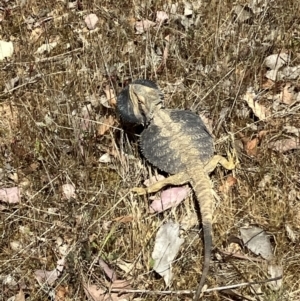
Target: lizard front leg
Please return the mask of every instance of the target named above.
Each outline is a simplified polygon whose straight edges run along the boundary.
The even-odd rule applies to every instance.
[[[147,187],[136,187],[131,190],[139,195],[149,194],[152,193],[156,192],[160,190],[164,187],[168,185],[172,185],[179,186],[185,184],[189,182],[190,178],[188,174],[184,172],[180,172],[180,173],[170,176]]]

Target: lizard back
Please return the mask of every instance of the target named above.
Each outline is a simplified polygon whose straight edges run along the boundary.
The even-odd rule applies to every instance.
[[[214,152],[213,139],[200,117],[191,111],[179,110],[172,110],[162,109],[156,113],[150,125],[142,132],[140,140],[141,151],[150,163],[163,171],[171,174],[175,174],[179,172],[184,171],[190,167],[184,162],[188,159],[187,163],[192,162],[195,164],[200,162],[204,165],[212,157]]]

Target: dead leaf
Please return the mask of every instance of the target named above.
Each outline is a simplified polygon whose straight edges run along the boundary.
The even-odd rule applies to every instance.
[[[112,106],[115,107],[117,102],[115,94],[113,89],[111,89],[109,85],[106,85],[105,89],[103,91],[105,92],[107,101],[111,107]]]
[[[3,285],[12,288],[16,287],[18,284],[18,283],[15,279],[11,274],[6,274],[8,275],[3,275],[1,279]]]
[[[266,130],[261,130],[260,132],[259,130],[258,137],[260,139],[261,139],[265,137],[268,133],[270,131]]]
[[[231,175],[227,177],[225,182],[224,184],[220,186],[219,190],[224,193],[227,193],[230,189],[232,187],[237,184],[237,179]]]
[[[20,289],[19,293],[16,295],[14,301],[25,301],[25,295],[22,289]]]
[[[247,21],[252,18],[254,14],[253,13],[252,9],[248,8],[250,7],[240,5],[238,4],[233,7],[234,12],[236,16],[235,20],[240,23],[243,23]]]
[[[114,125],[115,121],[113,117],[113,116],[110,115],[105,117],[101,120],[102,123],[98,126],[97,131],[97,136],[103,136],[106,132],[107,131]]]
[[[74,198],[76,198],[75,187],[73,184],[63,184],[62,186],[62,190],[65,198],[69,200],[69,199]]]
[[[39,39],[42,35],[44,32],[44,30],[40,27],[36,27],[38,28],[33,29],[30,35],[29,39],[31,43],[34,43],[39,40]]]
[[[91,120],[92,104],[86,104],[88,105],[84,105],[81,109],[80,116],[81,116],[80,123],[80,129],[84,131],[88,131],[91,127]]]
[[[111,158],[109,154],[107,153],[103,154],[99,159],[99,162],[102,163],[109,163],[111,162]]]
[[[246,142],[244,148],[245,146],[245,150],[247,154],[247,155],[252,156],[253,156],[253,157],[257,155],[257,148],[259,141],[259,139],[257,138],[255,138],[251,140]]]
[[[131,289],[131,286],[129,281],[127,280],[117,280],[113,282],[111,286],[111,289]]]
[[[192,3],[191,3],[187,1],[185,1],[184,4],[184,16],[189,17],[193,15],[193,7]]]
[[[90,285],[84,284],[84,289],[85,293],[89,299],[89,300],[96,301],[102,301],[106,300],[108,301],[109,299],[105,297],[106,290],[104,289],[99,288],[97,285]],[[110,295],[112,295],[111,293]]]
[[[141,34],[145,32],[146,31],[147,31],[152,27],[156,25],[156,23],[151,21],[147,19],[143,19],[145,20],[137,21],[135,23],[136,34]]]
[[[243,242],[245,246],[255,254],[257,255],[261,255],[264,259],[269,260],[273,259],[273,254],[271,245],[269,237],[265,232],[263,229],[256,227],[252,227],[250,228],[240,228],[241,237]]]
[[[128,54],[134,53],[135,49],[135,46],[134,41],[128,41],[123,48],[122,53],[124,55],[128,53],[130,53]]]
[[[300,65],[296,65],[298,66],[287,66],[283,68],[279,72],[278,76],[280,80],[284,79],[289,80],[295,80],[299,79],[300,75]]]
[[[268,272],[272,278],[282,277],[283,276],[283,267],[278,265],[272,264],[271,263],[268,267]],[[268,282],[268,284],[271,288],[274,291],[278,291],[282,286],[282,278],[281,279],[274,281]]]
[[[5,210],[8,209],[4,206],[0,204],[0,212]]]
[[[64,268],[65,260],[64,256],[63,258],[57,261],[57,265],[55,269],[51,271],[40,270],[36,270],[34,273],[35,277],[40,285],[42,286],[46,284],[52,286],[57,279],[58,279],[62,272]]]
[[[4,93],[8,92],[17,86],[17,82],[18,83],[20,79],[19,76],[17,76],[13,78],[12,79],[5,83],[5,86]]]
[[[21,199],[20,190],[18,187],[13,187],[9,188],[4,188],[0,189],[0,201],[11,204],[15,204],[20,202]]]
[[[269,55],[267,58],[266,57],[264,62],[266,66],[272,70],[277,70],[281,67],[288,63],[289,59],[289,55],[286,53],[281,53],[279,54],[275,54]]]
[[[121,259],[117,259],[114,263],[123,271],[127,274],[130,274],[133,270],[136,271],[138,270],[136,269],[142,269],[141,264],[135,261],[133,262],[128,262]]]
[[[46,43],[41,45],[36,51],[35,54],[42,54],[46,52],[49,53],[56,47],[58,43],[55,41],[51,43]]]
[[[278,97],[274,97],[277,99],[281,102],[289,105],[294,102],[295,98],[294,86],[290,83],[286,83],[286,84],[281,93],[279,93]]]
[[[271,113],[269,109],[268,109],[264,106],[260,104],[256,101],[256,95],[253,89],[254,88],[248,88],[247,91],[243,97],[243,101],[244,99],[248,104],[251,109],[252,109],[254,114],[261,120],[263,120],[271,115]]]
[[[19,241],[10,241],[10,243],[9,243],[12,250],[18,252],[22,251],[24,247],[22,243]]]
[[[108,290],[100,288],[96,285],[90,284],[83,284],[85,293],[89,298],[92,301],[123,301],[130,300],[131,294],[111,293],[106,292],[112,289],[131,289],[131,287],[129,281],[123,280],[116,280],[116,281],[112,283]]]
[[[88,29],[91,30],[95,29],[96,25],[97,24],[99,19],[98,18],[96,14],[90,14],[86,16],[84,21],[85,21],[86,24]]]
[[[151,197],[150,199],[154,199],[152,203],[151,203],[149,207],[150,213],[161,212],[162,212],[170,208],[178,206],[184,199],[188,197],[189,193],[189,186],[187,185],[183,185],[185,186],[175,187],[169,188],[163,191],[162,192],[160,198]]]
[[[1,40],[0,41],[0,61],[2,61],[6,58],[7,58],[11,57],[14,51],[13,43],[12,42],[8,42]]]
[[[270,184],[272,179],[271,175],[267,174],[265,174],[262,179],[258,184],[257,186],[260,188],[266,188],[268,184],[269,185]]]
[[[68,293],[68,286],[61,286],[61,285],[57,287],[55,291],[55,301],[64,301],[66,300],[66,296]]]
[[[169,19],[169,17],[167,13],[163,11],[157,11],[156,16],[156,23],[161,24],[167,20]]]
[[[115,282],[117,279],[115,270],[111,269],[107,263],[101,258],[99,260],[99,264],[101,268],[102,268],[106,275],[110,280],[110,281]]]
[[[275,83],[272,79],[267,78],[267,80],[262,84],[262,88],[265,89],[272,89],[270,88],[274,87]]]
[[[175,257],[176,257],[179,250],[185,239],[179,237],[179,225],[170,221],[165,224],[161,226],[156,235],[154,249],[152,253],[152,257],[154,261],[154,265],[153,269],[160,275],[163,277],[166,285],[169,286],[172,280],[173,275],[172,272],[172,264]]]
[[[298,138],[300,135],[300,128],[298,128],[294,126],[286,125],[285,127],[284,125],[284,129],[287,133],[291,133],[297,136]]]
[[[289,150],[298,149],[300,148],[300,142],[299,138],[295,137],[290,138],[284,139],[269,143],[268,147],[276,151],[283,153],[289,151]]]
[[[161,212],[173,207],[175,207],[183,201],[188,195],[190,190],[188,185],[182,185],[184,186],[172,187],[162,191],[160,197],[151,196],[153,197],[148,198],[153,201],[150,205],[149,208],[150,213]],[[157,175],[145,180],[143,184],[147,187],[161,180],[165,179],[166,178],[162,175]]]
[[[279,72],[278,69],[274,69],[276,70],[268,70],[265,74],[265,76],[266,78],[272,80],[270,81],[274,81],[279,80],[278,76]]]
[[[289,224],[285,224],[285,226],[286,232],[290,240],[294,243],[296,242],[296,236],[295,232],[294,232]]]

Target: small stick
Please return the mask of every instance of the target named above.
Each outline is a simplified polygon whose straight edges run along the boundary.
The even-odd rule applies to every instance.
[[[143,290],[125,289],[110,289],[109,292],[112,293],[136,293],[140,294],[157,295],[190,295],[195,293],[195,291],[193,290],[182,290],[170,291],[172,290],[164,291]],[[252,285],[265,283],[275,281],[282,279],[282,275],[278,277],[272,278],[264,280],[258,281],[248,282],[232,285],[220,287],[217,287],[204,290],[203,292],[208,292],[219,291],[238,288],[240,287]]]

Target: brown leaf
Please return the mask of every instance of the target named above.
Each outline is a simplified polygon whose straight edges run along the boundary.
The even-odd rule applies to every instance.
[[[288,105],[294,102],[295,98],[294,86],[290,83],[286,83],[286,84],[282,91],[279,95],[279,100],[283,103],[288,104]]]
[[[258,137],[260,139],[261,139],[265,137],[268,133],[270,131],[266,130],[261,130],[260,132],[259,130]]]
[[[97,131],[97,136],[103,136],[110,128],[110,127],[114,125],[115,121],[113,117],[113,116],[110,115],[107,117],[102,118],[102,123],[98,126]]]
[[[84,287],[85,294],[86,294],[89,299],[90,300],[95,301],[99,301],[110,300],[105,298],[105,294],[106,290],[100,288],[99,289],[97,285],[91,285],[85,284]]]
[[[127,280],[117,280],[113,282],[111,288],[112,289],[131,289],[131,286],[129,281]]]
[[[100,266],[103,270],[108,278],[113,282],[114,282],[118,279],[117,278],[115,270],[111,269],[109,265],[101,258],[99,260],[99,264]]]
[[[24,293],[22,289],[20,289],[19,293],[15,296],[14,301],[25,301],[25,297]]]
[[[147,19],[145,19],[141,21],[136,21],[135,24],[136,34],[141,34],[148,30],[152,27],[156,25],[156,23],[151,21]]]
[[[83,284],[86,295],[93,301],[114,301],[129,300],[131,295],[131,294],[112,293],[108,293],[107,290],[100,288],[96,285],[88,284]],[[123,280],[116,280],[110,287],[110,289],[131,289],[131,287],[129,281]]]
[[[256,156],[257,154],[257,148],[259,141],[259,139],[257,138],[255,138],[251,140],[246,142],[245,145],[245,150],[247,154],[247,155],[252,156]]]
[[[55,293],[55,300],[58,301],[62,301],[66,300],[66,296],[68,293],[68,286],[61,286],[61,285],[57,287]]]
[[[262,120],[271,115],[271,113],[269,109],[264,106],[260,104],[256,101],[256,95],[252,88],[249,88],[243,97],[243,99],[247,102],[249,106],[253,111],[254,114],[261,120]]]
[[[273,80],[269,79],[268,79],[262,84],[262,88],[265,89],[271,89],[275,84],[275,82]]]
[[[18,187],[13,187],[9,188],[4,188],[0,189],[0,200],[3,202],[12,204],[19,203],[21,199],[20,190]]]
[[[237,179],[231,175],[227,177],[225,182],[224,184],[220,186],[219,190],[224,193],[228,192],[230,188],[230,187],[234,186],[237,182]]]
[[[52,286],[53,285],[55,281],[59,278],[64,268],[65,260],[64,258],[57,260],[57,264],[56,268],[50,271],[42,270],[36,270],[34,273],[35,277],[41,286],[42,285],[46,284]]]
[[[295,149],[299,149],[300,147],[300,142],[299,138],[294,137],[292,138],[284,139],[273,142],[271,142],[268,147],[279,152],[283,153],[290,150]]]

